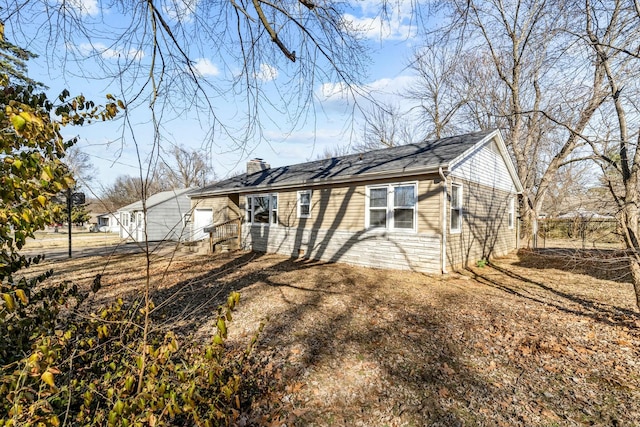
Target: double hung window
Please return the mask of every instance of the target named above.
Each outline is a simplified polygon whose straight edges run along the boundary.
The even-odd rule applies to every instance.
[[[255,195],[247,196],[246,211],[246,217],[248,222],[254,224],[277,224],[278,220],[278,205],[277,194],[270,194],[268,195]]]
[[[453,183],[451,187],[450,204],[450,232],[455,233],[461,232],[462,224],[462,202],[463,200],[462,185]]]
[[[514,228],[515,218],[515,202],[514,197],[510,197],[508,203],[508,228],[510,229]]]
[[[415,184],[391,184],[367,187],[367,213],[366,217],[367,227],[379,227],[391,229],[406,230],[415,230],[417,189]]]
[[[369,194],[369,226],[374,227],[387,227],[388,213],[388,190],[387,186],[382,188],[371,188]]]
[[[297,196],[297,218],[311,218],[311,198],[312,194],[311,190],[301,190],[303,191],[298,191]]]

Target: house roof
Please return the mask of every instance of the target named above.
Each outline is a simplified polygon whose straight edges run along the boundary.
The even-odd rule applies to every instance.
[[[178,189],[161,192],[153,195],[147,198],[146,203],[146,207],[147,209],[165,202],[181,195],[187,192],[192,190],[192,188],[188,188],[186,189]],[[118,211],[139,211],[143,210],[143,206],[142,199],[133,203],[120,208]]]
[[[389,148],[298,164],[267,169],[251,174],[244,174],[189,192],[188,197],[198,197],[210,195],[301,186],[316,185],[349,181],[366,180],[406,175],[413,173],[426,173],[437,172],[439,168],[446,169],[452,161],[458,158],[481,142],[499,132],[495,129],[477,132]]]

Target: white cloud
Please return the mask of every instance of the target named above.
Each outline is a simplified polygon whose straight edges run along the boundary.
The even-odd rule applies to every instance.
[[[352,146],[354,142],[350,139],[354,136],[346,132],[343,125],[346,119],[342,116],[343,120],[332,123],[324,120],[321,127],[308,128],[283,135],[282,131],[274,130],[265,131],[265,137],[272,143],[259,146],[254,155],[265,159],[273,167],[290,165],[313,160],[320,154],[327,150],[331,151],[336,147]]]
[[[201,76],[203,77],[218,76],[220,72],[219,68],[208,59],[206,58],[198,58],[193,66],[194,70]]]
[[[59,2],[65,6],[75,10],[82,15],[96,16],[100,12],[100,8],[97,0],[59,0]]]
[[[366,86],[370,91],[375,93],[396,94],[406,89],[411,86],[416,79],[416,76],[406,75],[401,75],[391,78],[382,78],[374,81],[366,85]]]
[[[341,82],[337,83],[323,83],[316,92],[316,96],[322,103],[341,102],[351,102],[357,99],[359,101],[366,97],[386,102],[398,99],[398,94],[410,87],[415,80],[415,76],[405,75],[402,75],[391,78],[382,78],[371,82],[361,86],[349,86],[345,83]]]
[[[412,38],[416,35],[416,29],[414,13],[414,3],[410,0],[399,0],[387,9],[385,13],[381,10],[379,0],[365,0],[353,4],[354,9],[359,9],[361,15],[348,14],[344,14],[343,17],[345,24],[358,31],[364,38],[383,40],[404,40]]]
[[[268,64],[262,63],[260,65],[260,70],[256,73],[255,77],[259,80],[266,82],[267,81],[271,81],[275,80],[278,76],[278,70],[274,67]]]
[[[86,55],[98,54],[105,59],[123,59],[140,61],[145,55],[143,51],[136,49],[122,50],[109,47],[101,43],[94,43],[92,44],[86,43],[78,45],[78,49],[81,54]]]
[[[316,94],[319,99],[323,102],[342,101],[353,100],[353,95],[352,90],[346,83],[342,82],[336,83],[324,83],[320,86],[319,90]]]
[[[198,2],[198,0],[170,0],[163,5],[163,10],[168,17],[173,20],[185,23],[187,22],[191,22],[193,14],[195,13]]]

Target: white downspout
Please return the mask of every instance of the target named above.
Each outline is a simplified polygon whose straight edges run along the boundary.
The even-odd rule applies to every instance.
[[[441,231],[442,235],[441,262],[441,268],[443,274],[447,274],[447,263],[446,250],[447,238],[446,240],[447,232],[447,212],[448,192],[448,188],[447,179],[443,172],[442,167],[439,167],[439,174],[443,181],[443,191],[442,214],[442,224]]]

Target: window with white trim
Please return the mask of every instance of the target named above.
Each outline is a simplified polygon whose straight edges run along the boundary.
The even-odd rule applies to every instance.
[[[312,190],[303,190],[297,192],[297,218],[311,218],[311,206]]]
[[[266,195],[251,195],[246,197],[246,214],[247,222],[254,224],[270,224],[275,225],[278,221],[278,213],[277,215],[278,203],[277,194],[268,194]]]
[[[409,184],[394,184],[380,185],[367,187],[366,227],[379,227],[398,230],[416,230],[416,214],[417,186],[414,182]]]
[[[508,226],[509,230],[514,228],[515,220],[515,202],[514,197],[510,197],[509,199],[508,212]]]
[[[121,213],[121,225],[124,227],[128,227],[129,225],[129,218],[130,220],[129,214],[128,212],[125,212]]]
[[[455,233],[461,232],[462,224],[463,189],[461,184],[452,183],[451,189],[450,200],[450,232]]]

